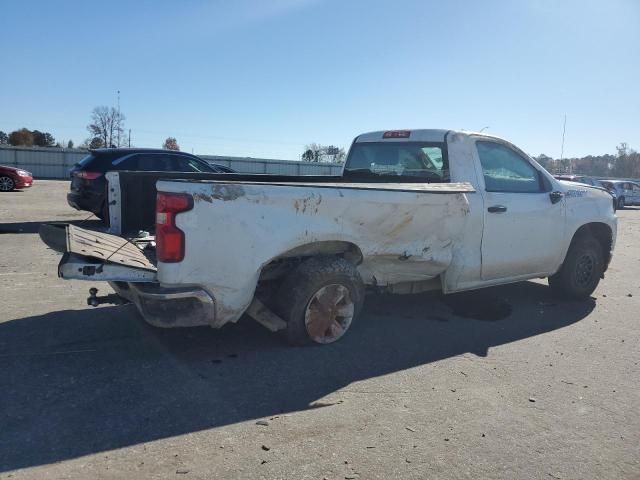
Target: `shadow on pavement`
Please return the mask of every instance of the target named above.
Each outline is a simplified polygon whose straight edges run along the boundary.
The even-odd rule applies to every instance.
[[[68,221],[34,221],[28,222],[0,223],[0,234],[38,234],[41,224],[71,224],[82,227],[87,229],[100,230],[105,228],[103,221],[98,219],[94,216],[89,217],[91,218],[83,219],[79,219]]]
[[[130,305],[95,309],[62,311],[0,323],[0,432],[0,472],[40,465],[196,431],[313,407],[311,403],[356,381],[376,377],[469,352],[486,357],[489,348],[563,328],[588,316],[596,302],[558,303],[551,300],[546,286],[530,282],[459,295],[444,298],[432,295],[394,296],[369,296],[362,316],[346,337],[336,344],[322,347],[293,348],[248,319],[216,331],[208,328],[162,330],[147,326]],[[462,313],[451,314],[459,305],[467,305]],[[505,301],[512,310],[504,311]]]

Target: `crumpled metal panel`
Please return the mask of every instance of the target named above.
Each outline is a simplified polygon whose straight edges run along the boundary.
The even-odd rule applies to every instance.
[[[124,238],[115,235],[83,229],[73,225],[67,225],[67,251],[78,255],[97,259],[111,263],[147,270],[155,272],[156,267],[135,244]]]

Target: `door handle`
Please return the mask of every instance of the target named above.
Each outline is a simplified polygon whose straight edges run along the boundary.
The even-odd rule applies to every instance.
[[[488,207],[488,212],[493,213],[504,213],[507,211],[507,207],[503,205],[496,205]]]

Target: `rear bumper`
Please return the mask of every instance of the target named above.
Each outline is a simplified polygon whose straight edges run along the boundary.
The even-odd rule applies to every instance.
[[[88,195],[73,191],[67,194],[67,201],[70,206],[78,210],[88,211],[94,213],[101,213],[102,208],[104,201],[104,197],[101,195]]]
[[[201,326],[215,324],[215,303],[213,297],[202,288],[172,288],[162,287],[155,283],[138,283],[110,282],[111,286],[119,295],[135,304],[139,312],[148,323],[157,327],[166,328]]]

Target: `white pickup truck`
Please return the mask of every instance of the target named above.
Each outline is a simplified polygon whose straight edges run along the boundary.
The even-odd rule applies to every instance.
[[[148,193],[146,202],[132,200],[143,191],[144,175],[117,171],[109,177],[111,231],[120,234],[127,216],[138,218],[137,227],[152,227],[141,222],[139,212],[146,209],[155,214],[155,243],[153,237],[129,238],[69,226],[42,231],[43,241],[65,253],[58,268],[61,278],[109,281],[118,295],[134,303],[147,322],[162,327],[208,325],[218,328],[247,314],[274,331],[284,329],[291,344],[330,343],[342,337],[359,314],[367,288],[403,294],[438,289],[445,294],[548,276],[550,287],[560,294],[578,299],[591,295],[609,264],[615,242],[617,222],[608,192],[602,189],[557,180],[517,147],[502,139],[484,134],[443,130],[398,130],[367,133],[357,137],[351,146],[341,177],[282,177],[227,175],[189,175],[167,174],[154,178],[152,195],[157,197],[155,213]],[[105,300],[94,289],[88,301],[95,306]]]

